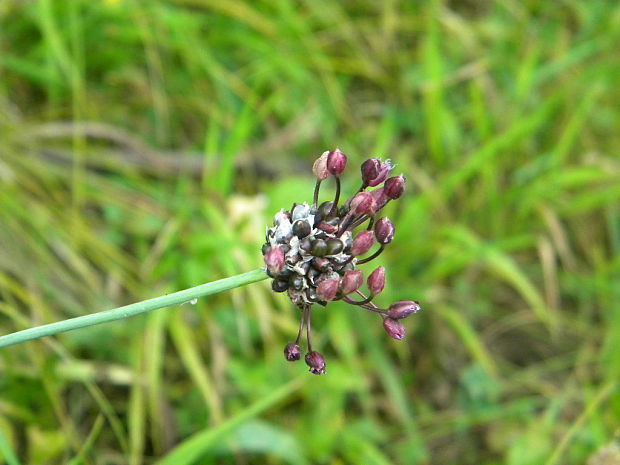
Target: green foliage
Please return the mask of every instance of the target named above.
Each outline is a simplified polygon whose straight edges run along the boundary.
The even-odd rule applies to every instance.
[[[327,358],[329,376],[315,377],[283,359],[281,350],[296,332],[297,313],[282,295],[272,295],[267,283],[258,283],[172,309],[0,350],[0,463],[143,464],[163,463],[272,464],[583,464],[613,446],[620,422],[620,160],[618,156],[620,113],[620,4],[605,0],[471,2],[463,0],[329,2],[325,1],[112,0],[34,1],[0,1],[0,330],[2,334],[152,297],[258,268],[264,229],[276,210],[312,196],[311,163],[323,150],[337,146],[351,157],[345,189],[356,189],[356,165],[372,154],[391,157],[408,177],[408,196],[387,212],[397,225],[397,237],[380,259],[389,272],[384,301],[417,298],[425,310],[408,321],[408,337],[399,343],[386,337],[377,319],[337,303],[316,314],[317,344]]]

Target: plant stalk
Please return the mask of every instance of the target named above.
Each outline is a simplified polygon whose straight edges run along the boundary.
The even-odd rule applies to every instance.
[[[204,284],[169,294],[112,309],[35,327],[9,334],[0,337],[0,348],[9,346],[23,342],[76,329],[110,322],[131,317],[169,306],[181,304],[192,300],[232,289],[263,280],[268,277],[263,268]]]

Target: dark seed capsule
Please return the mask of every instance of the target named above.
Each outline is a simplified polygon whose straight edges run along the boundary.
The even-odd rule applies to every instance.
[[[297,254],[286,258],[286,263],[291,266],[296,264],[302,258]]]
[[[313,255],[319,257],[323,257],[327,252],[327,244],[325,240],[321,239],[316,239],[318,240],[313,241],[311,250]]]
[[[306,290],[306,296],[309,301],[314,302],[317,300],[317,296],[316,289],[315,289],[311,287]]]
[[[268,243],[267,243],[263,245],[261,251],[262,249],[262,254],[264,255],[271,249],[271,245]]]
[[[286,244],[283,244],[285,245],[280,246],[282,250],[285,254],[289,252],[290,250],[290,245]]]
[[[307,237],[300,241],[300,248],[305,251],[308,252],[311,250],[312,246],[312,241],[311,239]]]
[[[318,215],[324,220],[328,217],[331,211],[333,204],[332,200],[321,204],[318,209]]]
[[[315,278],[319,276],[321,272],[319,270],[312,268],[310,268],[307,273],[306,276],[310,281],[310,282],[314,284],[314,282]]]
[[[290,283],[291,287],[296,290],[301,290],[303,286],[304,280],[301,276],[296,275],[291,279]]]
[[[312,266],[317,270],[321,271],[326,271],[330,263],[328,259],[320,257],[319,257],[312,260]]]
[[[293,232],[297,237],[302,238],[303,238],[309,235],[311,231],[311,229],[310,225],[307,221],[303,220],[298,220],[294,222],[293,227]]]
[[[288,278],[289,277],[294,273],[293,270],[290,269],[286,267],[282,269],[279,274],[278,277]]]
[[[287,290],[289,286],[289,285],[288,281],[284,280],[276,279],[272,281],[272,290],[276,292],[283,292]]]
[[[303,273],[301,274],[307,274],[310,269],[310,264],[308,261],[299,265],[299,267]]]
[[[327,241],[327,255],[335,255],[339,253],[344,249],[344,245],[342,241],[338,239],[332,239]]]

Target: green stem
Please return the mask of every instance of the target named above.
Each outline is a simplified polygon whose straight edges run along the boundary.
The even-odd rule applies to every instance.
[[[112,309],[23,330],[0,337],[0,348],[27,341],[76,329],[105,323],[138,315],[169,306],[181,304],[192,300],[221,292],[263,280],[268,277],[262,268],[249,272],[215,281],[173,293]]]

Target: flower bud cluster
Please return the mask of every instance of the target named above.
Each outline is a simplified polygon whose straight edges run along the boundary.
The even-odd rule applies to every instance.
[[[312,373],[325,374],[325,358],[313,349],[311,343],[311,317],[314,304],[325,306],[329,301],[342,300],[353,305],[382,315],[384,328],[392,338],[400,339],[404,337],[405,329],[400,320],[420,310],[419,303],[412,301],[396,302],[387,309],[378,308],[371,300],[385,288],[385,267],[379,266],[366,279],[369,296],[364,295],[360,289],[364,283],[364,273],[356,267],[377,257],[394,238],[395,227],[387,217],[380,218],[379,214],[384,205],[403,196],[406,181],[403,175],[389,177],[393,167],[392,163],[376,158],[367,159],[361,166],[362,183],[358,192],[344,202],[340,202],[340,177],[347,165],[347,156],[338,149],[324,152],[314,163],[313,170],[317,180],[312,203],[293,204],[290,210],[281,210],[275,215],[273,227],[267,228],[266,239],[262,251],[268,275],[273,278],[272,289],[276,292],[286,292],[291,301],[303,311],[297,340],[288,344],[283,352],[288,361],[300,361],[302,353],[300,342],[305,328],[308,341],[308,351],[304,358]],[[321,184],[331,176],[335,179],[336,191],[333,201],[318,203]],[[352,299],[355,293],[361,300]],[[368,187],[378,187],[369,192]]]

